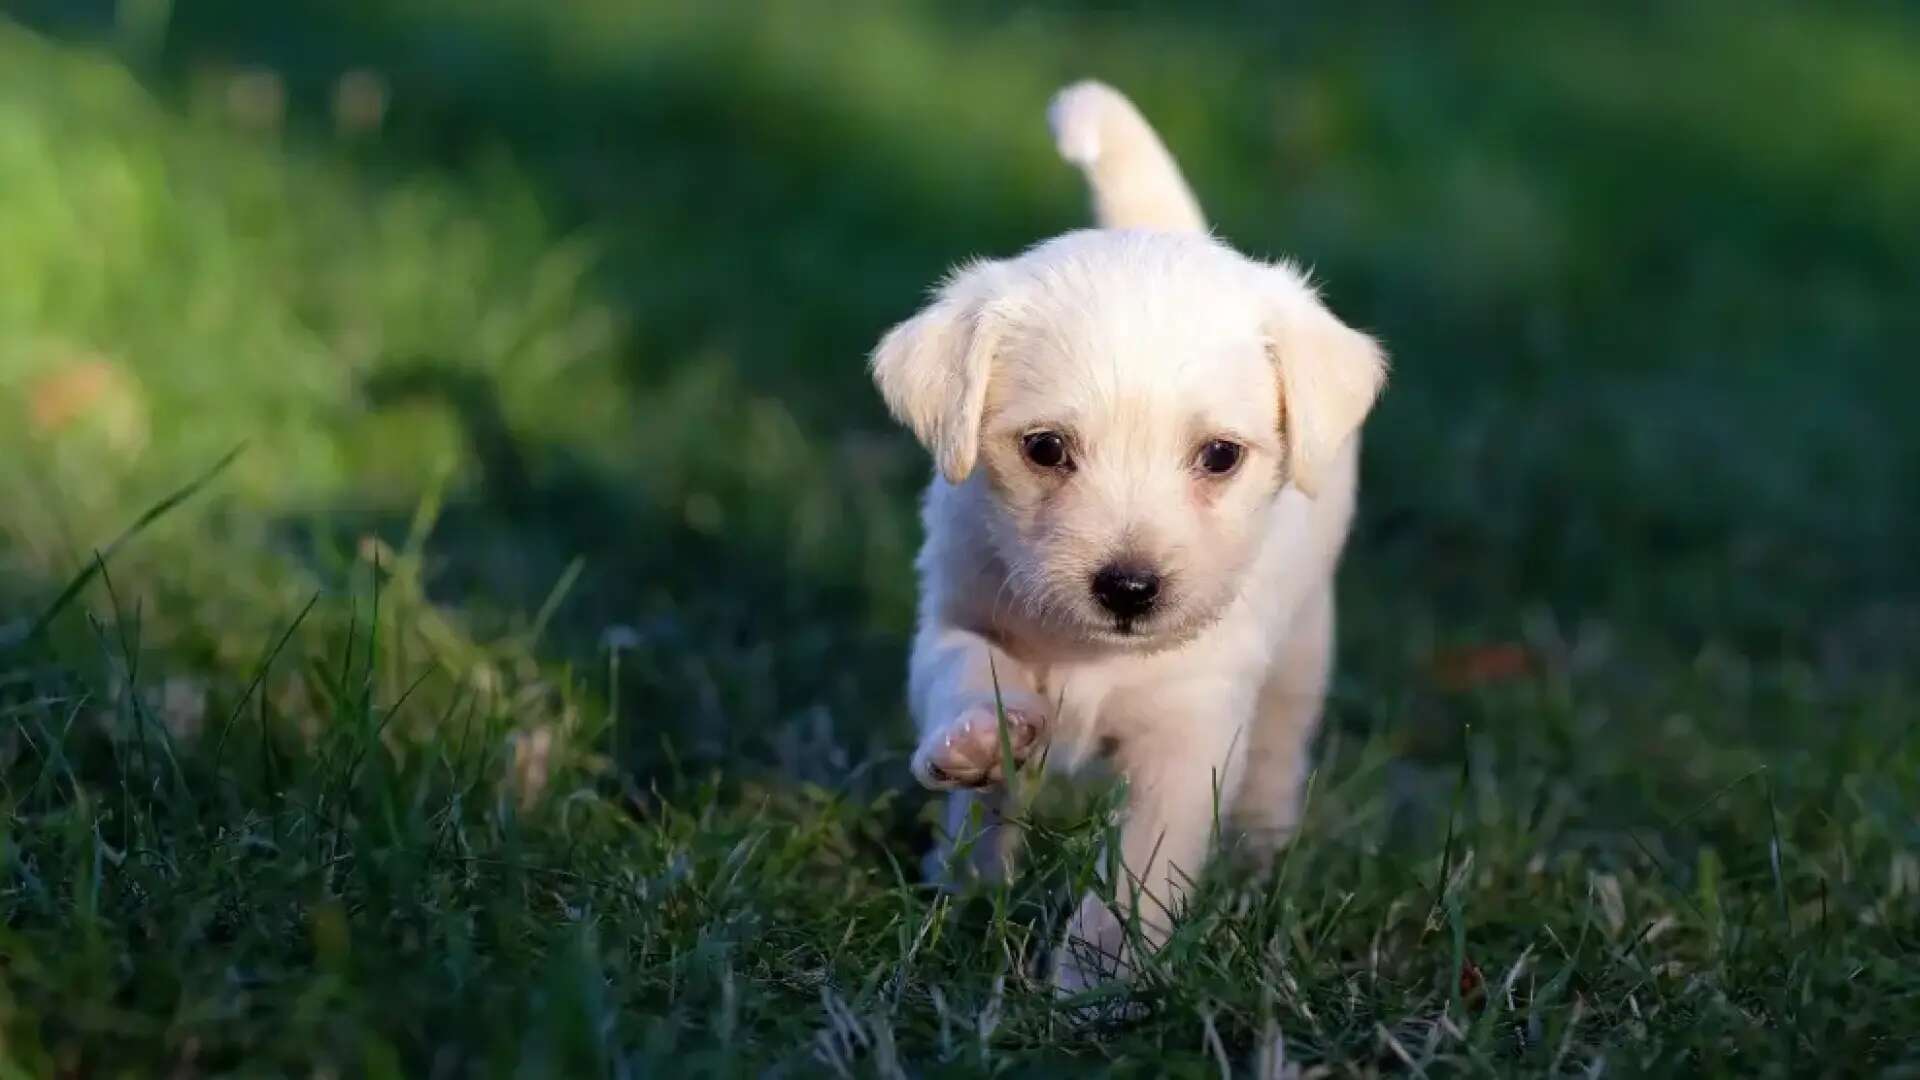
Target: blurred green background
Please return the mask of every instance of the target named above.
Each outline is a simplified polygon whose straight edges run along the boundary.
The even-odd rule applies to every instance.
[[[206,533],[127,555],[210,615],[163,605],[178,633],[254,644],[339,551],[366,533],[398,541],[427,491],[444,500],[424,584],[487,638],[530,616],[576,555],[585,568],[555,627],[555,649],[588,651],[608,625],[658,635],[663,669],[640,716],[683,717],[689,667],[721,697],[704,729],[735,741],[818,702],[855,733],[894,724],[921,454],[886,422],[862,373],[863,352],[958,258],[1009,251],[1086,221],[1078,178],[1051,157],[1040,110],[1064,80],[1095,73],[1134,93],[1177,150],[1223,235],[1253,254],[1290,254],[1317,268],[1338,311],[1391,344],[1395,382],[1368,429],[1365,510],[1346,583],[1360,658],[1383,679],[1436,636],[1513,633],[1524,611],[1609,624],[1630,647],[1801,657],[1830,681],[1914,652],[1920,444],[1905,416],[1916,394],[1920,264],[1920,42],[1901,10],[1709,5],[1600,12],[1288,10],[1257,18],[1229,5],[1172,13],[1061,4],[1003,11],[991,5],[235,4],[128,0],[24,6],[1,63],[0,381],[8,408],[4,588],[21,601],[42,596],[138,507],[245,441]]]
[[[1821,795],[1880,776],[1878,852],[1913,844],[1915,657],[1920,655],[1920,286],[1920,16],[1899,4],[1398,5],[738,3],[14,0],[0,20],[0,641],[18,645],[38,611],[139,511],[244,442],[245,452],[206,492],[114,555],[114,586],[139,615],[150,678],[220,714],[268,643],[317,591],[316,623],[344,626],[377,572],[406,617],[390,682],[425,664],[456,676],[572,683],[615,714],[596,742],[631,792],[717,767],[726,784],[816,782],[871,794],[905,788],[902,680],[924,455],[887,421],[863,373],[864,351],[958,259],[1009,252],[1087,220],[1079,179],[1051,155],[1042,108],[1058,85],[1096,75],[1131,93],[1172,145],[1222,235],[1245,251],[1310,263],[1339,314],[1389,343],[1395,376],[1367,430],[1363,510],[1342,580],[1343,648],[1333,728],[1392,754],[1382,818],[1429,829],[1457,770],[1465,723],[1503,766],[1575,784],[1578,829],[1602,830],[1680,813],[1759,765],[1805,792],[1808,821],[1833,820]],[[882,841],[906,864],[928,833],[916,803],[895,804]],[[84,620],[60,619],[52,636],[69,658],[94,649]]]

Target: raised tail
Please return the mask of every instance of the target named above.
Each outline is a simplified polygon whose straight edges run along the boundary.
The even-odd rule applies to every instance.
[[[1091,188],[1096,220],[1101,227],[1202,233],[1207,227],[1198,204],[1168,149],[1130,100],[1110,86],[1092,80],[1076,83],[1059,92],[1049,106],[1048,119],[1060,156],[1081,170]]]

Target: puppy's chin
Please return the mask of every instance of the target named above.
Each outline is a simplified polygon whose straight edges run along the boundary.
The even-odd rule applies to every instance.
[[[1134,620],[1118,620],[1103,612],[1078,613],[1071,632],[1085,643],[1119,651],[1147,654],[1161,652],[1188,644],[1220,620],[1224,613],[1223,606],[1198,610],[1173,610]]]

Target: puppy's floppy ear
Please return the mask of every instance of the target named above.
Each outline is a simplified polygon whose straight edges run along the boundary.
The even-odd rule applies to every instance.
[[[1325,470],[1368,414],[1386,379],[1387,361],[1381,346],[1372,338],[1345,325],[1322,304],[1310,286],[1290,267],[1274,267],[1269,270],[1285,278],[1274,285],[1278,295],[1267,324],[1267,344],[1280,376],[1285,441],[1290,482],[1308,496],[1316,495]]]
[[[890,412],[930,450],[943,477],[957,485],[969,475],[975,463],[998,323],[990,301],[1000,273],[996,263],[978,263],[962,268],[949,278],[926,308],[887,333],[871,355],[870,369]]]

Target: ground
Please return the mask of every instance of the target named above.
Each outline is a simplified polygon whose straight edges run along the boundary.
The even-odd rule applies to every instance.
[[[1920,1068],[1920,428],[1912,423],[1920,270],[1920,22],[1898,5],[1703,4],[1608,12],[1494,6],[1438,12],[1050,4],[640,5],[26,0],[0,26],[0,1063],[9,1074],[846,1074],[1348,1072],[1910,1073]],[[1341,581],[1341,661],[1303,834],[1271,876],[1222,872],[1201,883],[1177,937],[1119,1002],[1057,1002],[1040,965],[1096,861],[1111,791],[1043,792],[1024,872],[1010,887],[939,894],[917,872],[937,814],[909,779],[902,687],[923,454],[886,420],[861,370],[864,351],[956,259],[1017,248],[1085,221],[1083,193],[1048,148],[1041,110],[1054,87],[1089,74],[1123,85],[1163,127],[1227,239],[1312,265],[1336,311],[1389,343],[1396,370],[1366,437],[1364,509]]]

